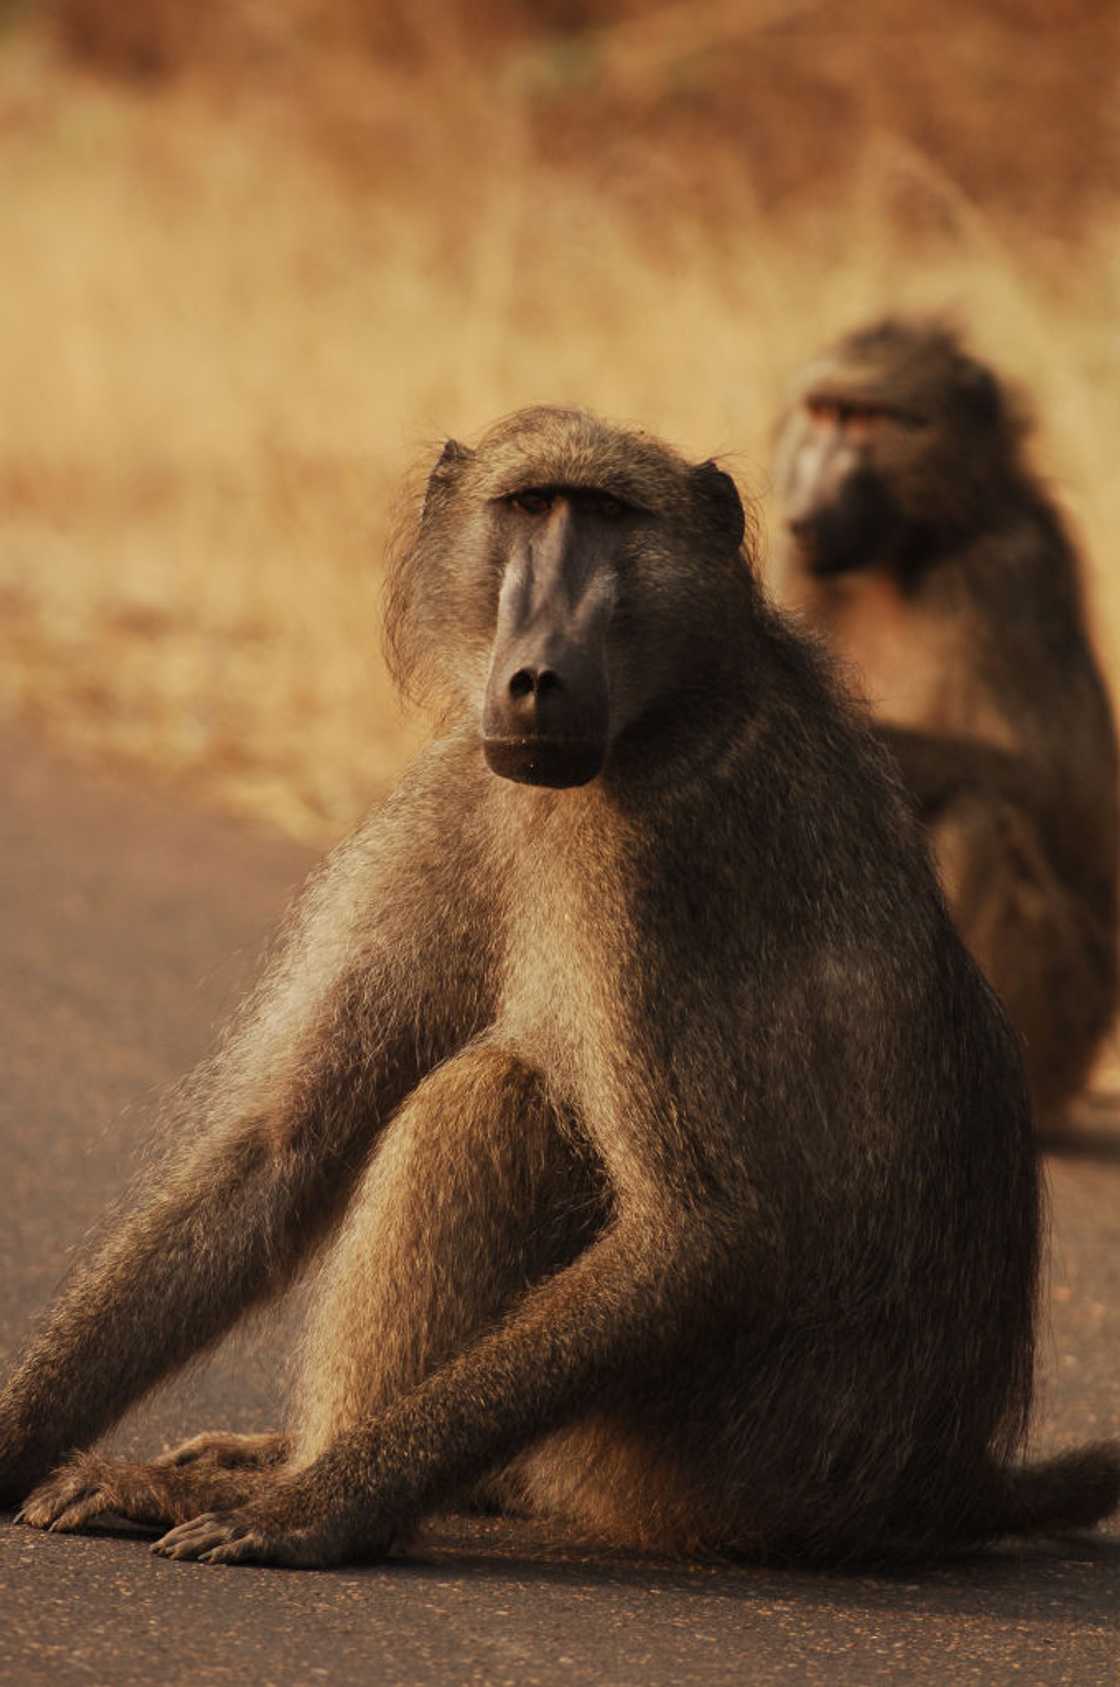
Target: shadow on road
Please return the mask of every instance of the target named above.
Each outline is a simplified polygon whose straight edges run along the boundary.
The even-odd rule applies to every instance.
[[[450,1578],[465,1586],[543,1590],[549,1587],[668,1594],[706,1600],[795,1604],[802,1611],[844,1610],[918,1616],[935,1606],[941,1615],[998,1615],[1005,1622],[1066,1623],[1091,1615],[1120,1614],[1120,1539],[1103,1536],[1072,1536],[962,1555],[950,1561],[898,1569],[809,1571],[795,1567],[703,1560],[686,1563],[561,1538],[554,1526],[503,1518],[449,1517],[435,1520],[411,1551],[374,1564],[319,1571],[242,1567],[234,1573],[239,1580],[275,1574],[316,1584],[399,1581],[414,1590],[427,1579],[445,1586]],[[130,1542],[137,1555],[137,1574],[143,1573],[142,1550],[163,1531],[113,1519],[56,1540]],[[203,1577],[226,1574],[206,1566],[176,1565],[180,1574]],[[3,1518],[16,1529],[13,1512]]]

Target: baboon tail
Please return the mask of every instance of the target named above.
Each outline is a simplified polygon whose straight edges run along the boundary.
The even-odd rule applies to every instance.
[[[1101,1442],[1040,1462],[991,1470],[991,1486],[978,1505],[978,1521],[984,1533],[999,1534],[1055,1533],[1094,1526],[1120,1507],[1120,1442]]]

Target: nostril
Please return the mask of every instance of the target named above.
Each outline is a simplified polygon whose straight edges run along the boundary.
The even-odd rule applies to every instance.
[[[534,694],[539,697],[563,688],[560,676],[553,670],[545,668],[539,670],[532,667],[522,667],[514,672],[508,683],[509,696],[515,700],[520,700]]]

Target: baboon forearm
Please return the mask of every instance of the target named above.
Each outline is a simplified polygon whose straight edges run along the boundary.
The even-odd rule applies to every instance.
[[[959,795],[972,790],[998,797],[1032,811],[1038,804],[1037,775],[1013,753],[993,745],[966,738],[947,736],[881,723],[874,728],[877,739],[893,754],[910,794],[922,812],[940,809]]]
[[[283,1287],[331,1219],[346,1188],[346,1163],[338,1153],[315,1164],[303,1157],[240,1144],[228,1144],[209,1167],[205,1185],[181,1173],[139,1211],[122,1216],[100,1245],[76,1266],[59,1299],[0,1398],[0,1486],[21,1488],[49,1468],[63,1452],[90,1444],[151,1387],[222,1337],[242,1312]]]
[[[651,1352],[672,1352],[675,1340],[688,1327],[689,1309],[722,1268],[708,1253],[661,1260],[655,1269],[646,1241],[619,1231],[605,1236],[569,1267],[533,1291],[515,1315],[372,1421],[346,1433],[298,1478],[313,1505],[321,1505],[328,1494],[346,1494],[358,1515],[366,1505],[374,1516],[388,1516],[403,1527],[581,1411],[591,1399],[603,1400],[628,1373],[649,1375]]]

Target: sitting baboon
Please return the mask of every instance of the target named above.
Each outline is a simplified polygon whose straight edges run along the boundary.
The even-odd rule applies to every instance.
[[[168,1557],[319,1565],[385,1553],[431,1511],[468,1500],[530,1508],[616,1542],[838,1561],[923,1554],[1002,1533],[1092,1524],[1120,1498],[1117,1450],[1098,1446],[1034,1468],[1014,1462],[1030,1403],[1039,1221],[1035,1160],[1021,1062],[999,1007],[951,928],[920,834],[860,716],[841,699],[824,661],[765,604],[743,555],[744,513],[727,475],[581,412],[538,407],[495,425],[473,451],[449,442],[432,472],[421,512],[395,552],[388,594],[388,653],[398,680],[438,706],[439,734],[388,802],[314,876],[282,949],[245,1015],[171,1116],[169,1155],[75,1272],[0,1400],[0,1485],[32,1524],[69,1529],[106,1510],[174,1527],[155,1547]],[[82,1449],[146,1390],[289,1281],[320,1242],[328,1244],[289,1434],[201,1437],[150,1465],[119,1464]]]
[[[886,321],[849,335],[805,368],[778,434],[775,483],[785,518],[776,580],[780,597],[826,635],[866,694],[933,839],[943,883],[963,937],[1005,1003],[1023,1044],[1036,1118],[1044,1133],[1064,1125],[1112,1022],[1117,999],[1117,749],[1112,710],[1086,629],[1078,557],[1060,515],[1026,460],[1024,406],[942,326]]]

